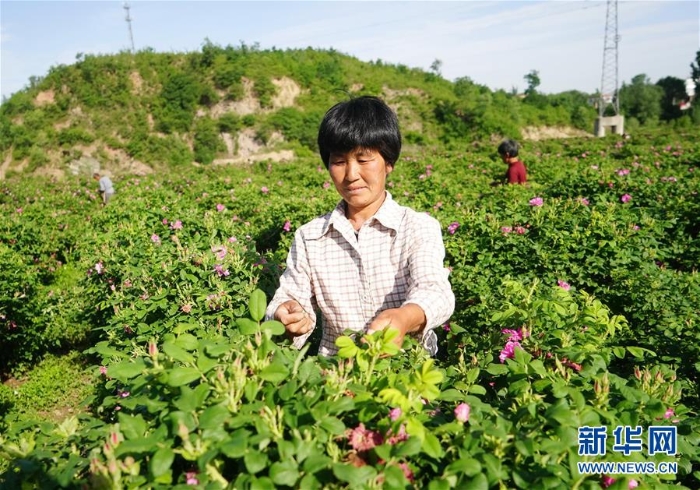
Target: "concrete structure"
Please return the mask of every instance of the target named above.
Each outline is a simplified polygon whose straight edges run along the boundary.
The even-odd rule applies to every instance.
[[[594,134],[598,137],[603,137],[607,134],[611,134],[624,135],[624,116],[620,115],[614,115],[616,116],[598,117],[595,122],[594,129]]]

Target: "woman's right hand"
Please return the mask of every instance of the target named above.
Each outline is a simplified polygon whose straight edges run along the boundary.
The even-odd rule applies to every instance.
[[[303,335],[311,331],[315,327],[311,317],[296,300],[288,300],[280,305],[275,312],[274,318],[282,323],[285,327],[288,333],[293,337]]]

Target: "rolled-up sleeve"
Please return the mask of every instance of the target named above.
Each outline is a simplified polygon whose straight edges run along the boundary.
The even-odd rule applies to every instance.
[[[308,314],[313,324],[316,325],[315,303],[314,299],[310,266],[303,236],[301,230],[297,230],[286,262],[286,269],[280,279],[280,284],[266,310],[266,319],[271,320],[279,306],[285,302],[291,300],[297,301]],[[297,348],[301,348],[313,331],[313,329],[306,334],[294,338],[293,343]]]
[[[454,310],[455,304],[455,297],[449,281],[449,272],[444,266],[445,251],[439,222],[431,217],[424,215],[412,228],[410,232],[413,236],[409,256],[410,281],[407,296],[403,304],[415,304],[422,308],[426,317],[426,325],[423,335],[424,341],[433,336],[432,329],[447,322]]]

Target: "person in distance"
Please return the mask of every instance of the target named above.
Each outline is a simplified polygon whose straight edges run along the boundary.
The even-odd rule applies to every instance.
[[[388,325],[400,331],[395,341],[400,347],[405,335],[415,335],[432,356],[438,351],[437,338],[433,329],[447,321],[453,312],[455,300],[443,262],[445,253],[440,224],[436,219],[398,204],[386,190],[387,177],[394,169],[401,150],[401,135],[396,114],[378,97],[362,96],[334,105],[324,116],[317,136],[320,155],[341,198],[334,210],[305,224],[297,230],[287,258],[287,267],[280,279],[280,284],[267,309],[267,317],[283,323],[295,346],[301,349],[316,325],[316,311],[320,309],[322,334],[319,355],[332,355],[338,351],[334,341],[348,329],[361,333],[382,330]]]
[[[518,157],[519,150],[519,146],[517,142],[511,139],[505,140],[499,145],[497,150],[501,158],[508,166],[505,176],[504,181],[510,184],[525,184],[527,180],[527,173],[525,165]]]
[[[103,205],[107,205],[110,200],[114,194],[115,190],[113,184],[111,180],[108,176],[102,176],[96,171],[93,175],[94,180],[98,181],[99,185],[99,191],[102,196],[103,200]]]

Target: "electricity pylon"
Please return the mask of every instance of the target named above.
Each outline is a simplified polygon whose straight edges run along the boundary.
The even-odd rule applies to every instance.
[[[124,2],[123,7],[124,8],[126,12],[126,16],[125,20],[127,21],[129,30],[129,35],[131,44],[131,48],[132,54],[135,53],[135,49],[133,37],[132,27],[130,13],[130,7],[128,3],[129,2]]]
[[[599,116],[596,121],[594,130],[597,136],[604,136],[607,127],[615,134],[624,134],[624,117],[620,114],[618,77],[619,45],[620,37],[618,33],[618,0],[608,0],[607,5],[601,82],[601,86],[598,103]],[[614,115],[609,117],[605,116],[608,107],[612,107]]]

